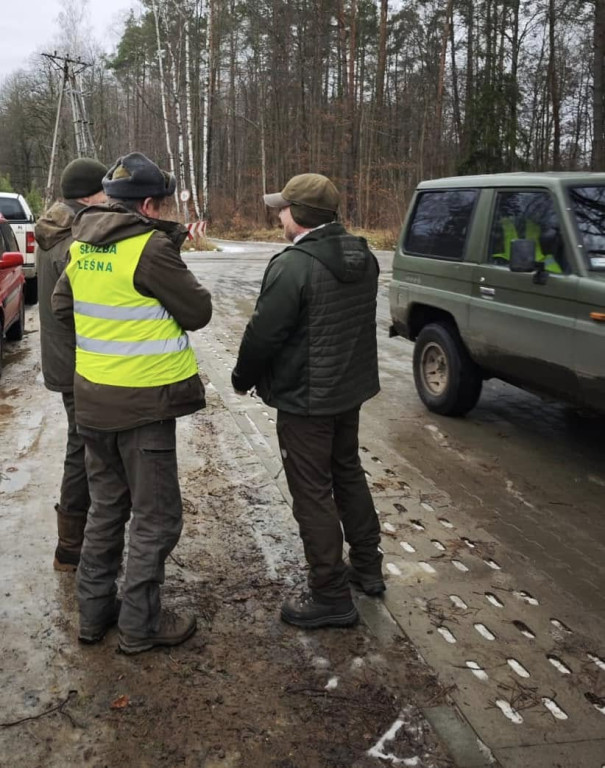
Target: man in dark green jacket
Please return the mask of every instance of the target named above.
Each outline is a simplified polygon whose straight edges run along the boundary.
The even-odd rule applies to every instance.
[[[58,539],[53,566],[58,571],[73,572],[77,569],[90,502],[84,455],[84,443],[76,428],[74,398],[75,342],[73,328],[64,328],[54,316],[51,305],[51,297],[57,281],[63,272],[68,260],[69,248],[73,240],[71,227],[76,215],[88,206],[105,202],[102,180],[108,168],[92,158],[77,158],[65,167],[61,177],[61,193],[64,200],[55,202],[36,223],[35,234],[37,244],[36,255],[39,295],[41,362],[44,383],[47,389],[61,393],[68,423],[67,442],[59,501],[55,508],[57,516]]]
[[[278,209],[285,235],[292,245],[272,258],[266,270],[255,311],[245,330],[232,380],[235,392],[244,393],[255,387],[267,405],[277,408],[277,432],[287,480],[309,567],[310,594],[284,602],[281,612],[283,621],[306,628],[353,625],[358,618],[348,581],[355,581],[367,594],[378,595],[386,588],[381,574],[380,527],[358,454],[359,411],[363,402],[379,392],[376,335],[376,303],[379,267],[364,239],[351,235],[336,221],[340,195],[330,179],[318,174],[302,174],[291,179],[281,193],[264,196],[267,205]],[[349,547],[350,568],[344,564],[342,528]]]

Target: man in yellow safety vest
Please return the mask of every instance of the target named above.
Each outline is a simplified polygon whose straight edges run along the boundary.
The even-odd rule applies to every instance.
[[[75,325],[76,367],[74,382],[76,421],[86,447],[86,464],[92,501],[77,576],[77,592],[80,617],[79,640],[86,643],[99,642],[114,623],[119,623],[119,648],[130,655],[161,645],[178,645],[196,632],[194,615],[179,615],[160,608],[160,585],[164,580],[164,562],[179,539],[182,526],[182,506],[178,479],[175,436],[176,418],[205,407],[204,390],[187,333],[205,326],[212,316],[211,296],[182,262],[179,249],[187,233],[183,225],[161,219],[166,199],[175,193],[176,180],[141,153],[134,152],[118,159],[102,180],[108,203],[87,209],[87,216],[75,217],[69,265],[58,282],[52,299],[54,312],[62,323]],[[132,515],[122,600],[117,599],[116,580],[122,557],[125,525]]]
[[[563,274],[563,270],[553,255],[544,253],[541,242],[541,232],[540,227],[536,222],[531,219],[524,219],[524,237],[535,242],[536,252],[536,264],[543,263],[545,271],[556,274]],[[510,257],[512,242],[520,238],[514,219],[509,217],[505,217],[500,220],[503,236],[503,251],[499,253],[495,253],[491,255],[491,260],[501,260],[507,263],[510,262]]]

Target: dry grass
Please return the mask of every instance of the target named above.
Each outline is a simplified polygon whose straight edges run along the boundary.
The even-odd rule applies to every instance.
[[[242,241],[276,242],[283,243],[285,242],[281,228],[272,228],[249,225],[235,221],[231,223],[212,223],[210,227],[213,236],[219,239]]]
[[[202,237],[196,237],[192,239],[186,239],[181,247],[181,251],[218,251],[220,249],[213,241],[203,235]]]
[[[236,241],[249,241],[272,242],[286,245],[281,226],[272,227],[247,220],[236,213],[232,218],[213,220],[208,227],[209,233],[213,238]],[[394,228],[372,229],[350,228],[349,230],[354,234],[365,238],[371,248],[378,250],[394,251],[399,234],[399,229]],[[215,247],[207,237],[188,242],[184,249],[193,250],[213,250]]]
[[[394,250],[399,236],[399,230],[391,229],[370,230],[353,228],[350,231],[354,234],[365,238],[372,249],[379,250],[390,251]]]
[[[216,225],[212,224],[211,229],[213,237],[221,239],[231,240],[285,243],[281,228],[266,228],[250,226],[242,226]],[[371,248],[378,250],[394,250],[400,231],[386,229],[376,230],[354,229],[349,230],[354,234],[365,238]]]

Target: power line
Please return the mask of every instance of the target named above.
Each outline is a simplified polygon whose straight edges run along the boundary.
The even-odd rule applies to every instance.
[[[77,154],[78,157],[96,157],[96,151],[82,93],[81,78],[81,73],[91,65],[80,58],[73,58],[68,55],[60,56],[56,51],[52,54],[42,53],[62,74],[61,86],[59,94],[49,169],[45,197],[45,208],[49,205],[52,197],[54,168],[60,124],[60,120],[64,94],[68,92],[70,99]]]

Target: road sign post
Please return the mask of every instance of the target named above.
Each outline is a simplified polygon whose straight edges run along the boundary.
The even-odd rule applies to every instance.
[[[179,197],[184,204],[184,217],[186,226],[189,222],[189,217],[188,206],[187,204],[190,198],[190,191],[187,189],[183,189],[180,193]]]

